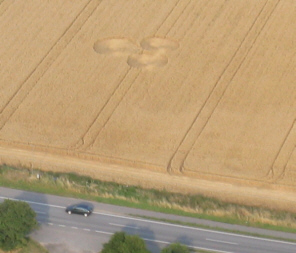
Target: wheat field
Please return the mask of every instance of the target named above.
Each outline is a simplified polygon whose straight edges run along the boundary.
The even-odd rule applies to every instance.
[[[233,201],[260,205],[279,206],[278,196],[282,196],[282,208],[291,209],[291,201],[295,203],[296,173],[296,0],[165,0],[161,1],[129,0],[83,0],[77,1],[1,0],[0,8],[0,162],[52,170],[73,171],[102,179],[191,193],[200,192]],[[241,192],[253,192],[247,196]]]

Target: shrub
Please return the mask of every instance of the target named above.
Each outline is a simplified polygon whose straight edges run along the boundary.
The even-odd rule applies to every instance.
[[[163,249],[162,249],[161,253],[190,253],[190,252],[187,246],[182,245],[179,243],[174,243],[172,244],[167,247]]]
[[[24,202],[8,200],[5,200],[0,206],[0,247],[4,250],[11,250],[16,248],[16,247],[24,245],[26,241],[25,237],[36,227],[37,227],[36,214],[28,204]]]
[[[113,235],[108,243],[104,244],[103,251],[102,249],[101,253],[149,253],[149,252],[146,248],[145,242],[138,236],[127,235],[126,233],[122,232],[118,232]]]

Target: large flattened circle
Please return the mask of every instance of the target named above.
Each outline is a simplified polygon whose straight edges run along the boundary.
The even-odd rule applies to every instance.
[[[152,51],[157,50],[174,50],[178,48],[179,47],[179,43],[173,40],[165,38],[157,37],[149,37],[151,38],[146,38],[142,40],[140,44],[143,49]]]
[[[126,54],[135,53],[139,51],[140,50],[139,48],[134,42],[127,38],[109,38],[107,39],[99,40],[95,42],[93,47],[94,51],[100,54]]]
[[[144,68],[157,67],[161,67],[167,64],[168,63],[168,59],[165,55],[159,54],[149,54],[145,53],[143,54],[133,54],[129,56],[127,62],[129,66],[137,68]]]

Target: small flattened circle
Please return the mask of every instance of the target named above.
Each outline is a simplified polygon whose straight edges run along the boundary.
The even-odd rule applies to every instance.
[[[146,50],[153,50],[151,51],[158,50],[174,50],[178,48],[179,47],[179,43],[175,41],[166,38],[156,37],[149,37],[151,38],[146,38],[141,41],[141,47]]]
[[[107,39],[99,40],[95,42],[93,47],[94,51],[100,54],[126,54],[135,53],[139,51],[140,50],[138,46],[130,40],[126,38],[109,38]]]
[[[149,54],[146,53],[142,54],[133,54],[129,56],[127,62],[129,66],[137,68],[146,68],[161,67],[167,64],[168,63],[168,59],[165,55],[159,54]]]

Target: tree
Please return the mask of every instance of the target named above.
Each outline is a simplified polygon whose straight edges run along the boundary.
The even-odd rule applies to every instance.
[[[146,247],[145,242],[139,236],[127,235],[126,233],[122,232],[116,232],[111,238],[108,243],[104,244],[103,251],[102,249],[101,253],[149,253],[149,252]]]
[[[14,249],[19,246],[22,246],[26,241],[25,237],[35,228],[37,227],[36,214],[28,204],[24,202],[19,201],[5,200],[0,206],[0,247],[4,250],[10,250]]]
[[[167,247],[163,249],[162,249],[161,253],[190,253],[189,248],[186,246],[179,243],[174,243],[172,244]]]

